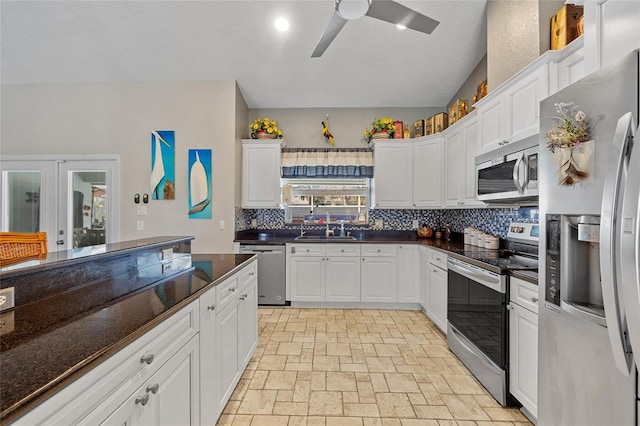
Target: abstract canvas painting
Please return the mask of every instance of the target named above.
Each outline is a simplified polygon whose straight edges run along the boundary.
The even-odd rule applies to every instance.
[[[212,153],[211,149],[190,149],[188,155],[189,185],[189,196],[188,203],[190,219],[212,219],[212,214],[211,180],[212,172],[211,167]]]
[[[175,200],[175,131],[151,131],[151,170],[150,183],[152,199],[157,200]]]

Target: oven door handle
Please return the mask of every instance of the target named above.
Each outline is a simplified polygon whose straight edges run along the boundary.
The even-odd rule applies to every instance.
[[[461,261],[448,257],[448,269],[465,277],[475,281],[493,290],[506,295],[506,283],[502,276],[473,266]]]

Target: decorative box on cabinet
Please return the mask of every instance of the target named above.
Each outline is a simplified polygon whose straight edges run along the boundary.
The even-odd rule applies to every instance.
[[[281,201],[281,149],[284,145],[283,140],[249,140],[242,140],[242,208],[279,208]]]

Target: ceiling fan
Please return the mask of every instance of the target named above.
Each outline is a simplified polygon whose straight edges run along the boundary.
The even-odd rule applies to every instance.
[[[366,15],[370,17],[408,28],[424,33],[429,34],[436,28],[439,22],[400,4],[392,0],[335,0],[335,11],[329,23],[312,54],[311,57],[320,57],[328,47],[348,20],[358,19]]]

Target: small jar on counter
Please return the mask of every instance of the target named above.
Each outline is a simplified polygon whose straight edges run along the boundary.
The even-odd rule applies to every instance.
[[[495,250],[499,249],[499,237],[490,235],[486,235],[485,239],[484,240],[484,247],[487,249],[495,249]]]

